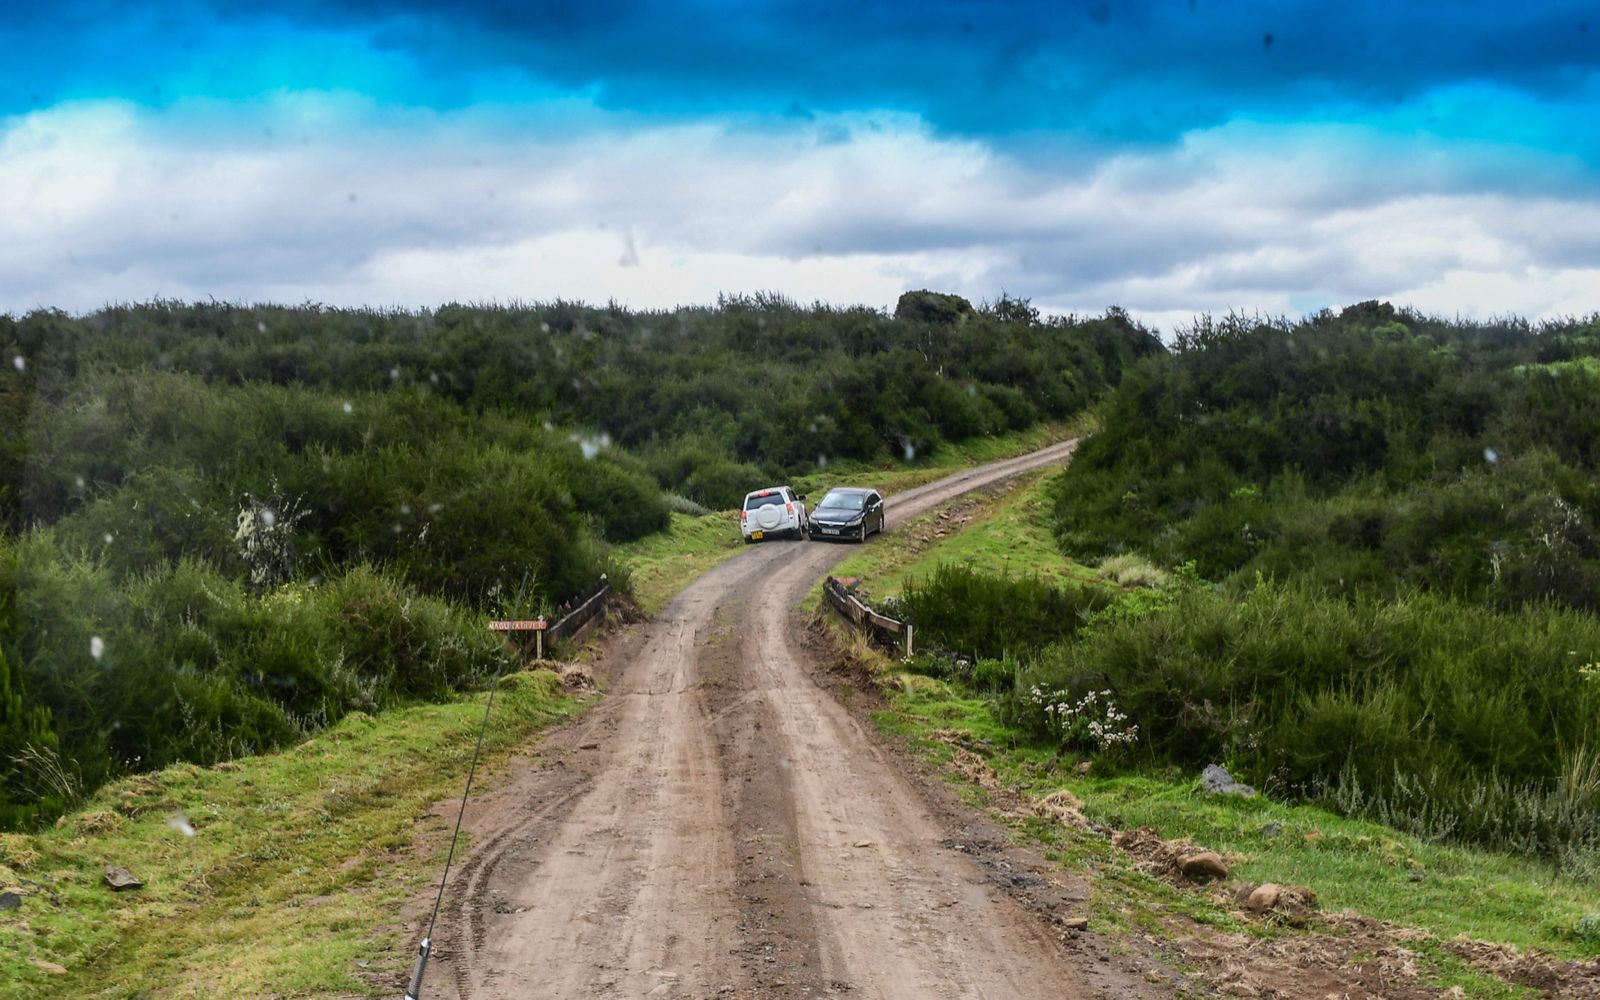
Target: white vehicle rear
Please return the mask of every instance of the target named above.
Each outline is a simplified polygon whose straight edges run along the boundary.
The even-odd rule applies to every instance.
[[[746,544],[779,535],[800,539],[806,536],[808,524],[803,495],[796,495],[789,486],[776,486],[748,493],[741,508],[741,533]]]

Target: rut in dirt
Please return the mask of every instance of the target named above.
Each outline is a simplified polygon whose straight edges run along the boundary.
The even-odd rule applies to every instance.
[[[797,609],[804,596],[849,547],[774,541],[753,547],[692,583],[654,620],[610,644],[606,657],[607,695],[589,716],[547,738],[537,754],[469,806],[467,827],[475,844],[440,925],[430,995],[466,997],[745,997],[1020,998],[1140,995],[1145,984],[1074,951],[1052,927],[995,885],[990,873],[951,847],[950,817],[936,815],[918,789],[843,706],[811,680]],[[1069,457],[1072,441],[974,470],[889,498],[890,532],[874,544],[896,544],[893,525],[960,494]]]

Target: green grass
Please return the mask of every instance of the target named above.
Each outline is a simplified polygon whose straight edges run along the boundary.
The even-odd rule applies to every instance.
[[[106,785],[81,809],[42,834],[0,834],[0,880],[23,893],[23,907],[0,914],[0,1000],[39,997],[131,997],[300,996],[387,993],[368,977],[401,975],[413,959],[405,943],[405,907],[441,870],[449,826],[429,813],[433,803],[459,795],[487,695],[477,694],[446,703],[392,710],[377,718],[358,713],[292,750],[207,769],[185,764]],[[489,767],[543,727],[583,707],[563,693],[553,673],[512,674],[502,681],[486,737]],[[146,882],[143,889],[114,894],[101,881],[106,865],[124,866]],[[46,973],[31,958],[64,966],[66,974]],[[178,815],[192,824],[192,837],[174,827]]]
[[[647,614],[655,615],[688,583],[742,549],[739,523],[735,512],[723,511],[699,517],[673,512],[668,530],[617,547],[617,555],[628,568],[635,598]]]

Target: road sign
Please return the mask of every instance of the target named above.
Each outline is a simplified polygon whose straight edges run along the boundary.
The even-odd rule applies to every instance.
[[[496,620],[488,622],[488,628],[493,631],[505,632],[528,631],[542,631],[547,629],[547,623],[543,618],[534,620]]]

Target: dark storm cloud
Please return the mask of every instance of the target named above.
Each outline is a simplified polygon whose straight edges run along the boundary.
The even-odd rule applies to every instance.
[[[645,3],[616,0],[547,3],[323,0],[275,7],[235,3],[152,4],[131,10],[107,3],[25,4],[10,13],[0,35],[31,72],[9,74],[0,97],[13,111],[69,96],[115,96],[144,101],[210,89],[225,97],[266,83],[273,66],[241,69],[236,80],[211,57],[260,37],[281,40],[302,32],[321,41],[302,56],[277,56],[278,86],[356,90],[386,101],[454,107],[482,93],[484,76],[512,72],[528,86],[581,94],[609,109],[668,116],[735,111],[788,115],[880,107],[916,113],[943,132],[986,135],[1044,130],[1102,142],[1162,141],[1242,116],[1304,121],[1381,117],[1434,88],[1486,83],[1557,101],[1591,85],[1600,64],[1600,22],[1594,3],[1213,2],[923,3]],[[390,72],[338,55],[339,39],[398,61]]]

